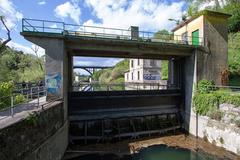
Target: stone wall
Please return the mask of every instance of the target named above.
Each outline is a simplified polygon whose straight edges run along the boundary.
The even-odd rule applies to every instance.
[[[8,127],[4,128],[0,131],[0,160],[7,160],[32,159],[30,160],[38,159],[47,160],[49,159],[54,160],[61,159],[68,143],[67,140],[68,127],[67,122],[64,121],[63,102],[55,102],[47,107],[43,112],[33,114],[22,120]]]
[[[224,123],[219,121],[213,120],[208,117],[204,116],[198,116],[194,113],[192,111],[191,116],[190,122],[191,124],[191,128],[189,128],[189,132],[195,136],[196,136],[200,137],[209,142],[217,146],[222,147],[229,151],[231,151],[239,155],[240,155],[240,128],[237,127],[233,125]]]

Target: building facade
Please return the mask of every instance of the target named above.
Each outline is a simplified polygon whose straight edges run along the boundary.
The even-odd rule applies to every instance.
[[[128,83],[161,83],[162,78],[161,77],[161,60],[143,59],[130,59],[129,66],[129,71],[125,73],[125,82]]]

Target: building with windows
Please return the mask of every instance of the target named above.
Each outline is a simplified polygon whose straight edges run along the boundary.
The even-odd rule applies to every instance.
[[[142,83],[149,84],[164,84],[164,82],[161,77],[161,60],[143,59],[130,59],[129,66],[129,71],[125,73],[125,82],[128,83],[139,83],[144,84]]]

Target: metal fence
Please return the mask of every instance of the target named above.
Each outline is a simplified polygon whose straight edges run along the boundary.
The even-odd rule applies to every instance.
[[[118,91],[143,90],[163,90],[171,88],[171,86],[164,84],[154,83],[119,83],[111,84],[93,83],[82,83],[78,84],[75,84],[72,88],[73,91],[89,92],[94,91]],[[180,89],[179,87],[173,86],[172,87],[175,89]]]
[[[223,92],[233,93],[238,94],[240,94],[240,86],[220,86],[217,85],[213,86],[212,90],[215,91],[215,90],[219,90]]]
[[[18,112],[27,105],[30,105],[30,109],[33,107],[38,107],[36,108],[42,107],[42,110],[45,103],[43,102],[47,101],[43,98],[46,96],[46,89],[43,85],[42,87],[34,87],[27,89],[18,90],[18,92],[12,93],[12,94],[8,96],[0,97],[0,106],[2,109],[0,108],[0,113],[3,112],[8,112],[9,110],[9,116],[14,116],[15,112],[15,110],[18,110]]]
[[[170,34],[166,34],[157,32],[141,31],[131,31],[131,29],[126,29],[110,28],[94,26],[85,26],[72,24],[68,24],[63,22],[43,20],[33,19],[29,19],[23,18],[22,21],[22,31],[25,32],[33,32],[52,33],[64,35],[75,36],[93,37],[98,38],[106,38],[126,40],[133,40],[149,42],[159,42],[179,44],[202,46],[204,45],[204,41],[202,37],[195,37],[178,35]],[[132,35],[133,32],[135,32],[133,37]]]

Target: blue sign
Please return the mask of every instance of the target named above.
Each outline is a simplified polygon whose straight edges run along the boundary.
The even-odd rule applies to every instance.
[[[160,75],[154,75],[148,74],[144,74],[143,76],[144,80],[160,80]]]

